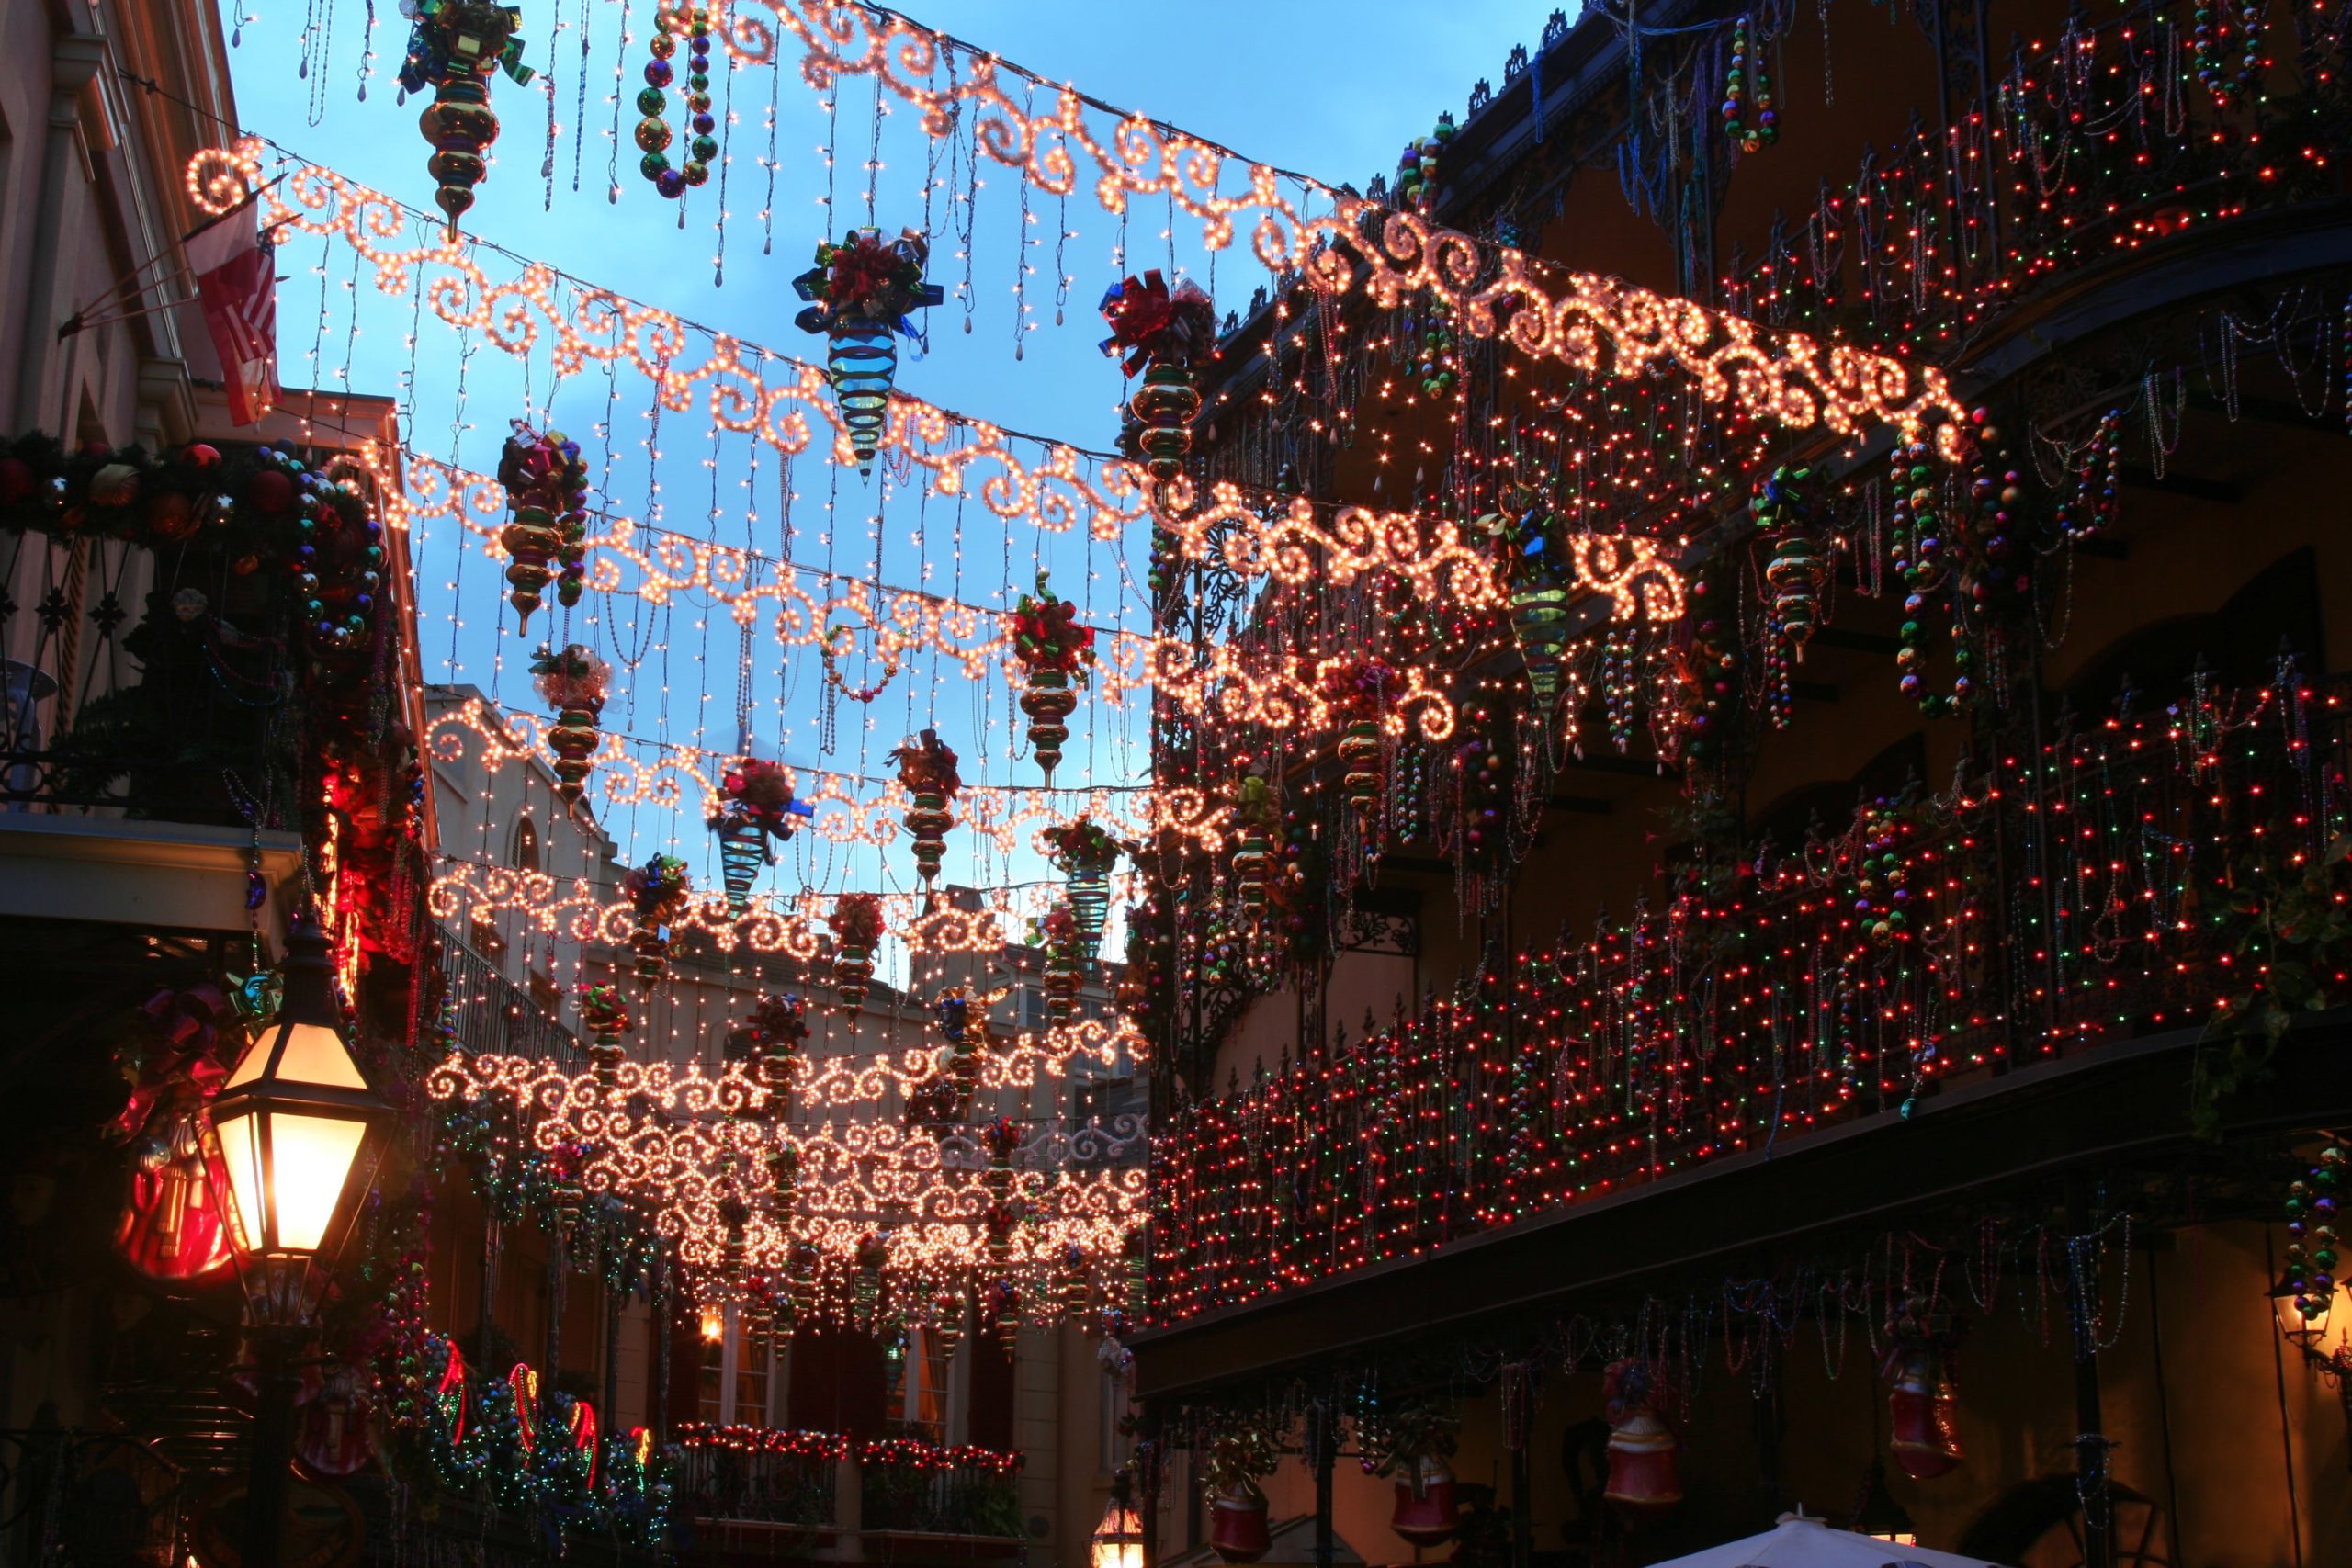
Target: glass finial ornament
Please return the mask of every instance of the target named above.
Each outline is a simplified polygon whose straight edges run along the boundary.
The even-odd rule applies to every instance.
[[[1533,715],[1548,730],[1558,705],[1562,660],[1569,637],[1568,604],[1573,577],[1564,558],[1559,522],[1534,490],[1514,485],[1506,494],[1502,509],[1479,518],[1478,526],[1490,543],[1498,570],[1509,589],[1511,626],[1527,674]]]
[[[1056,903],[1039,921],[1039,944],[1045,952],[1045,965],[1041,987],[1045,995],[1049,1021],[1056,1027],[1067,1026],[1077,1017],[1079,994],[1083,985],[1083,963],[1079,951],[1080,933],[1075,917],[1067,903]]]
[[[598,744],[600,716],[610,683],[611,669],[602,658],[584,645],[572,643],[557,651],[543,644],[531,664],[531,673],[541,698],[557,713],[558,721],[548,732],[548,742],[557,757],[552,768],[558,776],[558,794],[569,804],[578,801],[593,766],[590,760]]]
[[[803,1158],[798,1147],[787,1137],[780,1137],[778,1142],[767,1154],[765,1160],[770,1178],[770,1201],[772,1213],[780,1220],[788,1218],[797,1207],[799,1178]]]
[[[633,1018],[618,987],[610,983],[583,984],[581,989],[581,1021],[593,1036],[589,1055],[599,1087],[609,1094],[617,1088],[619,1067],[627,1054],[622,1041],[633,1027]]]
[[[829,337],[828,373],[861,475],[869,475],[885,430],[888,399],[895,384],[898,333],[913,339],[918,333],[907,318],[910,311],[940,305],[944,296],[940,286],[923,281],[929,242],[912,228],[889,240],[878,229],[861,226],[839,243],[822,242],[816,248],[814,267],[794,279],[795,291],[808,304],[795,320],[801,330]]]
[[[1280,819],[1268,780],[1250,773],[1239,778],[1237,808],[1240,842],[1231,860],[1238,900],[1245,916],[1253,927],[1262,918],[1267,905],[1268,875],[1272,862],[1269,841]]]
[[[1038,837],[1055,866],[1064,876],[1066,904],[1074,919],[1082,956],[1090,960],[1098,954],[1110,903],[1110,876],[1123,850],[1120,842],[1089,814],[1081,813],[1077,818],[1045,829]]]
[[[873,953],[883,937],[884,924],[880,897],[871,893],[846,893],[835,901],[828,921],[837,945],[832,964],[834,991],[844,1007],[854,1010],[862,1005],[874,975]]]
[[[1770,612],[1772,629],[1798,662],[1819,621],[1822,595],[1829,572],[1828,547],[1823,536],[1819,471],[1808,463],[1782,465],[1757,487],[1750,510],[1757,528],[1771,551],[1764,574],[1772,593]]]
[[[1376,658],[1341,660],[1322,671],[1322,694],[1342,728],[1335,750],[1345,770],[1341,783],[1342,794],[1368,837],[1377,819],[1385,784],[1385,744],[1382,730],[1393,694],[1403,686],[1397,671]]]
[[[1017,1347],[1021,1320],[1021,1304],[1018,1288],[1009,1279],[989,1281],[987,1291],[987,1310],[1001,1346],[1010,1354]]]
[[[1160,272],[1153,268],[1139,277],[1130,276],[1106,291],[1099,309],[1113,331],[1101,345],[1107,355],[1120,359],[1125,376],[1143,375],[1142,384],[1129,400],[1129,411],[1140,427],[1136,438],[1152,478],[1163,482],[1176,478],[1192,446],[1192,422],[1201,407],[1193,369],[1215,348],[1216,310],[1209,295],[1187,278],[1170,289]]]
[[[789,1090],[799,1064],[802,1046],[810,1034],[804,1001],[797,995],[763,995],[754,1005],[751,1017],[734,1032],[729,1043],[730,1058],[738,1055],[755,1063],[760,1081],[769,1090],[771,1111],[783,1111],[782,1097]]]
[[[567,547],[577,548],[585,536],[586,470],[578,445],[554,430],[542,434],[516,419],[501,455],[496,477],[506,491],[512,518],[500,533],[500,543],[508,557],[509,600],[518,615],[517,630],[526,632],[530,615],[540,606],[544,590],[560,566],[566,571],[565,604],[576,603],[579,588],[572,581]]]
[[[1035,594],[1023,594],[1011,618],[1012,652],[1027,678],[1018,704],[1029,720],[1027,738],[1049,788],[1069,734],[1066,722],[1078,702],[1072,685],[1085,686],[1095,658],[1093,629],[1077,623],[1077,605],[1054,594],[1046,571],[1038,572]]]
[[[402,10],[413,19],[408,51],[398,74],[404,94],[434,89],[434,99],[420,115],[419,129],[435,149],[426,166],[436,182],[435,203],[447,216],[448,238],[456,238],[458,220],[474,204],[474,189],[488,173],[484,152],[498,138],[500,124],[490,106],[490,80],[501,70],[519,86],[531,81],[535,73],[523,62],[523,41],[514,34],[522,20],[519,7],[470,0],[403,0]]]
[[[942,1292],[933,1300],[932,1328],[943,1363],[952,1363],[963,1336],[965,1309],[963,1297],[949,1292]]]
[[[665,4],[657,7],[654,31],[636,105],[640,116],[633,136],[640,153],[639,171],[664,198],[680,199],[687,189],[707,183],[710,164],[719,153],[710,88],[712,8]],[[687,40],[685,96],[690,136],[684,167],[673,166],[668,155],[673,136],[666,118],[668,104],[665,89],[674,84],[677,41],[682,33]]]
[[[620,889],[636,912],[636,926],[629,942],[634,954],[634,975],[649,992],[664,976],[675,921],[684,913],[692,893],[692,881],[683,859],[656,853],[624,875]]]
[[[939,739],[934,729],[927,728],[889,753],[889,760],[899,768],[899,782],[912,798],[903,817],[904,827],[913,840],[918,873],[927,887],[935,882],[944,854],[944,835],[955,823],[950,805],[962,787],[956,753]]]

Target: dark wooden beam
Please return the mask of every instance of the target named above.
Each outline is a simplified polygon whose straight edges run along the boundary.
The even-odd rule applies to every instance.
[[[1819,626],[1812,633],[1810,643],[1814,646],[1854,651],[1881,656],[1891,656],[1900,650],[1900,639],[1895,636],[1831,625]]]
[[[2334,434],[2346,434],[2342,420],[2325,411],[2314,416],[2289,400],[2242,393],[2236,398],[2233,411],[2229,401],[2211,392],[2191,392],[2188,397],[2189,406],[2202,412],[2217,412],[2233,422],[2248,421],[2284,428]]]
[[[2233,481],[2220,480],[2173,471],[2158,476],[2146,467],[2126,466],[2120,474],[2123,486],[2178,495],[2212,503],[2235,505],[2245,499],[2243,487]]]

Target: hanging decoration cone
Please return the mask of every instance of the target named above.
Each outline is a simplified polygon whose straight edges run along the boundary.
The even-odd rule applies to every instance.
[[[677,857],[657,854],[622,877],[621,891],[634,908],[638,923],[630,940],[634,955],[634,975],[648,992],[664,975],[672,939],[671,927],[684,911],[693,887],[684,862]]]
[[[582,985],[581,1014],[583,1026],[591,1032],[593,1042],[588,1052],[599,1087],[609,1096],[617,1090],[619,1066],[627,1056],[623,1040],[633,1027],[633,1018],[617,986],[608,983]]]
[[[949,805],[962,789],[956,753],[938,739],[935,730],[928,728],[889,753],[889,759],[899,769],[899,783],[913,799],[903,818],[904,826],[913,840],[918,873],[927,886],[936,880],[944,852],[944,837],[955,821]]]
[[[1568,605],[1572,578],[1561,553],[1558,521],[1532,490],[1519,485],[1510,491],[1505,510],[1481,516],[1476,526],[1487,536],[1501,577],[1509,588],[1511,624],[1529,682],[1532,711],[1547,730],[1558,707],[1561,664],[1569,640]]]
[[[962,1297],[943,1291],[934,1300],[933,1306],[932,1331],[944,1363],[952,1363],[964,1333],[964,1303]]]
[[[1075,921],[1075,936],[1080,958],[1089,962],[1099,954],[1110,900],[1110,876],[1123,850],[1121,844],[1086,812],[1076,818],[1043,829],[1037,839],[1065,879],[1066,905]]]
[[[796,318],[801,330],[829,337],[828,373],[860,473],[869,475],[887,426],[888,402],[897,371],[896,334],[917,336],[906,314],[942,303],[943,289],[922,279],[929,251],[926,238],[910,228],[891,241],[875,228],[860,227],[840,243],[820,243],[813,268],[793,280],[799,299],[813,302]]]
[[[707,822],[719,842],[722,879],[731,914],[741,917],[749,910],[752,889],[762,868],[775,863],[775,845],[790,842],[798,826],[796,819],[812,817],[812,807],[797,800],[792,771],[784,765],[746,754],[732,762],[722,776],[718,807]]]
[[[1035,594],[1023,594],[1010,618],[1009,632],[1012,657],[1023,666],[1026,680],[1018,703],[1029,720],[1028,739],[1049,788],[1069,733],[1066,722],[1078,702],[1071,684],[1085,685],[1095,660],[1093,629],[1076,623],[1076,605],[1051,592],[1046,572],[1038,572]]]
[[[837,898],[828,922],[838,944],[832,965],[834,989],[843,1006],[853,1010],[862,1006],[874,974],[873,953],[882,939],[884,925],[880,898],[871,893],[850,893]]]
[[[500,458],[496,476],[505,490],[513,518],[501,531],[500,543],[510,559],[504,575],[510,585],[509,599],[518,615],[517,631],[525,631],[559,560],[567,574],[572,570],[567,551],[585,536],[586,468],[578,446],[557,431],[537,434],[525,421],[515,420]]]
[[[573,643],[557,652],[543,645],[530,665],[535,685],[542,699],[558,713],[558,722],[548,730],[548,742],[557,757],[552,768],[558,776],[558,793],[568,805],[578,801],[593,766],[590,760],[599,742],[598,725],[612,675],[606,661],[584,645]]]
[[[1771,628],[1798,661],[1818,624],[1822,593],[1829,574],[1829,547],[1823,536],[1824,522],[1819,471],[1808,464],[1782,466],[1757,487],[1750,508],[1754,524],[1771,551],[1764,574],[1773,596],[1770,611]]]
[[[502,70],[517,86],[529,83],[535,73],[523,62],[523,40],[514,36],[522,19],[519,7],[475,0],[415,0],[413,29],[399,77],[403,95],[434,88],[434,99],[420,115],[419,130],[435,149],[426,167],[436,182],[435,203],[447,216],[448,238],[456,239],[458,220],[474,204],[473,191],[488,172],[483,153],[498,138],[500,123],[490,107],[489,83]]]
[[[1156,268],[1138,277],[1129,276],[1105,292],[1099,309],[1113,332],[1102,344],[1105,355],[1121,359],[1123,373],[1131,378],[1141,372],[1144,381],[1129,400],[1129,411],[1140,427],[1136,439],[1154,480],[1164,482],[1177,478],[1192,446],[1192,423],[1201,404],[1193,376],[1194,367],[1213,352],[1216,337],[1215,306],[1209,296],[1191,280],[1181,280],[1172,291]]]

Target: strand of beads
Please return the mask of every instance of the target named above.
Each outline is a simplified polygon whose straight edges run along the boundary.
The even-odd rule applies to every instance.
[[[710,162],[718,152],[710,91],[710,27],[708,16],[701,10],[665,7],[659,11],[650,48],[653,57],[643,69],[646,85],[636,100],[641,116],[634,138],[642,154],[639,170],[663,197],[675,199],[708,180]],[[690,118],[689,156],[683,168],[673,167],[666,152],[673,137],[666,118],[668,100],[664,91],[675,79],[672,62],[677,47],[675,33],[682,24],[687,35],[688,51],[685,100]]]
[[[2345,420],[2347,433],[2352,433],[2352,297],[2347,297],[2344,313],[2340,361],[2344,365],[2345,385]]]
[[[2317,1163],[2303,1179],[2291,1182],[2284,1207],[2290,1238],[2286,1252],[2285,1281],[2293,1292],[2292,1307],[2303,1321],[2295,1326],[2308,1332],[2328,1314],[2335,1291],[2337,1234],[2334,1224],[2346,1156],[2344,1146],[2332,1141],[2321,1149]],[[2307,1235],[2313,1245],[2307,1250],[2304,1243]]]
[[[1897,573],[1907,589],[1896,657],[1902,694],[1916,698],[1924,716],[1938,717],[1950,710],[1950,697],[1925,692],[1919,667],[1924,658],[1924,615],[1928,593],[1939,584],[1945,575],[1931,453],[1925,445],[1916,444],[1898,449],[1894,460],[1894,502],[1893,519]]]
[[[1896,845],[1904,827],[1902,800],[1881,795],[1863,807],[1857,824],[1860,841],[1854,866],[1854,912],[1868,940],[1881,947],[1891,945],[1907,926],[1907,870]]]
[[[2200,0],[2194,9],[2192,36],[2193,45],[2193,64],[2199,82],[2218,98],[2225,100],[2234,96],[2237,89],[2234,81],[2224,75],[2222,68],[2212,0]]]
[[[2262,54],[2260,42],[2265,21],[2267,0],[2240,0],[2238,10],[2238,26],[2241,58],[2234,85],[2240,95],[2253,92],[2258,80],[2268,62]]]
[[[1722,111],[1726,137],[1745,152],[1755,152],[1777,141],[1777,121],[1770,78],[1764,68],[1760,49],[1755,47],[1751,18],[1743,15],[1734,25]],[[1751,104],[1755,113],[1752,123],[1747,116]]]
[[[2074,494],[2060,505],[2055,519],[2058,533],[2065,539],[2080,539],[2113,526],[2119,513],[2120,410],[2109,410],[2102,416],[2086,449]]]

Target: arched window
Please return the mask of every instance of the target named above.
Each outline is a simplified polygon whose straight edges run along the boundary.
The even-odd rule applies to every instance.
[[[540,848],[537,831],[532,819],[526,816],[517,821],[512,862],[518,870],[536,873],[540,869]]]

